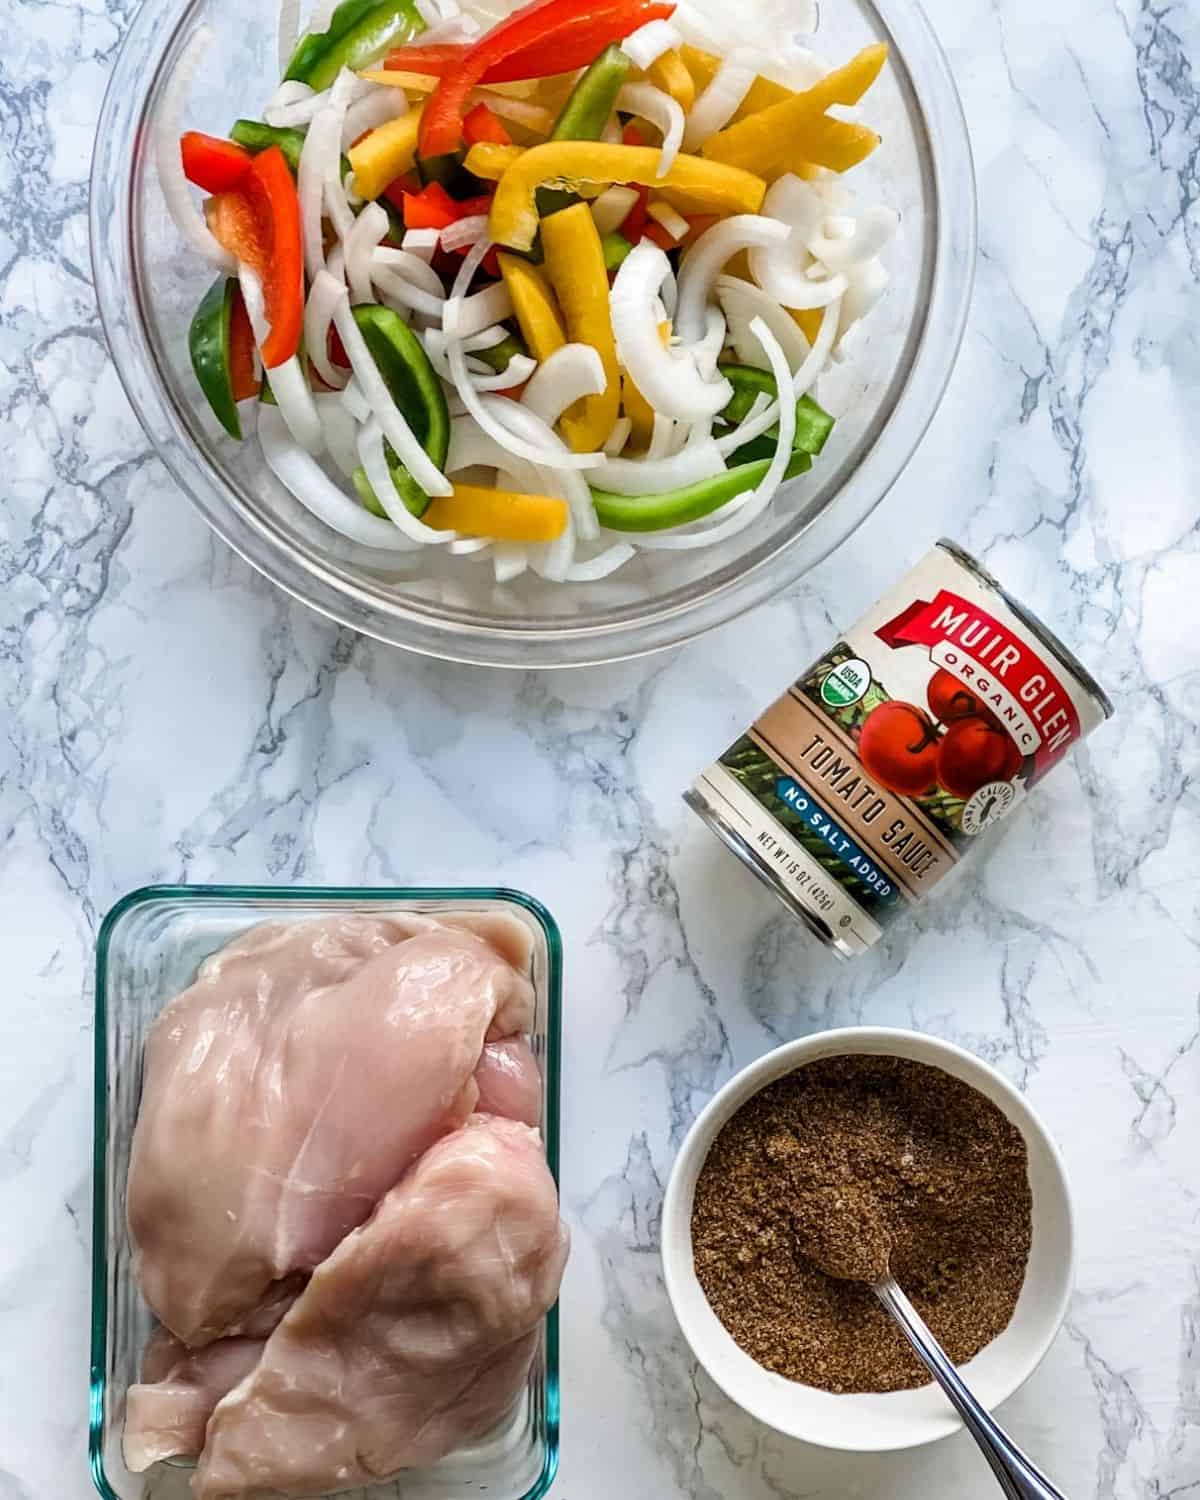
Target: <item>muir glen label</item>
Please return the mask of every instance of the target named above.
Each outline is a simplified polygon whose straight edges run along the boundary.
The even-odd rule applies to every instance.
[[[922,899],[958,863],[984,829],[1006,814],[1067,751],[1113,712],[1107,698],[1082,665],[965,553],[944,540],[884,599],[848,632],[696,780],[685,799],[723,839],[813,930],[845,956],[874,945],[893,916]]]

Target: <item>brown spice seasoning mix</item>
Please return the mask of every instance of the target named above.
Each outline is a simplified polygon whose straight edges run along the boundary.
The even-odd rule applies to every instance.
[[[845,1055],[815,1061],[768,1086],[742,1106],[719,1133],[697,1182],[691,1227],[697,1276],[717,1315],[743,1350],[761,1364],[789,1378],[834,1392],[899,1390],[926,1384],[929,1378],[866,1284],[890,1269],[952,1358],[961,1365],[1008,1325],[1022,1285],[1031,1239],[1031,1205],[1025,1145],[1020,1133],[984,1095],[938,1068],[891,1056]]]

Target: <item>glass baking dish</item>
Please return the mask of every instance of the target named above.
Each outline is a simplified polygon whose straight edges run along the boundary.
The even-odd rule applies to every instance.
[[[561,971],[561,940],[553,917],[529,895],[502,889],[342,889],[217,886],[151,886],[129,893],[108,913],[98,936],[96,958],[94,1209],[89,1456],[93,1479],[104,1500],[190,1500],[191,1463],[168,1460],[137,1476],[126,1469],[120,1452],[126,1391],[136,1379],[141,1352],[152,1327],[152,1317],[133,1280],[126,1227],[125,1188],[130,1147],[140,1094],[142,1049],[149,1027],[165,1003],[190,983],[200,962],[246,929],[265,920],[298,920],[340,912],[509,912],[533,933],[532,979],[537,1001],[531,1044],[541,1068],[543,1087],[542,1127],[550,1170],[558,1180]],[[525,1393],[500,1431],[430,1467],[406,1472],[402,1480],[354,1493],[374,1499],[403,1493],[404,1500],[453,1500],[486,1495],[488,1500],[537,1500],[551,1485],[558,1465],[559,1403],[558,1320],[556,1307],[550,1311]]]

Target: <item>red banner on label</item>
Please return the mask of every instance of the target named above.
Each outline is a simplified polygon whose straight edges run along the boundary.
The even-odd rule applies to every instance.
[[[968,600],[942,589],[932,602],[918,599],[875,632],[893,650],[910,644],[928,647],[934,666],[948,672],[976,695],[1027,756],[1033,755],[1034,771],[1029,784],[1039,778],[1081,735],[1079,716],[1066,688],[1031,641]]]

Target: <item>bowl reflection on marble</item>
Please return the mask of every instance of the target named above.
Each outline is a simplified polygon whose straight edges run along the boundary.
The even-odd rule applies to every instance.
[[[881,38],[891,43],[891,61],[869,96],[869,118],[885,143],[854,175],[865,202],[881,201],[900,211],[903,226],[887,257],[893,283],[862,329],[839,392],[839,422],[817,469],[788,486],[763,518],[727,544],[708,550],[644,555],[599,584],[553,585],[530,574],[498,586],[490,568],[428,548],[417,554],[380,554],[340,538],[302,508],[267,470],[257,444],[225,438],[209,413],[188,362],[187,325],[213,274],[181,241],[165,206],[153,164],[152,142],[163,111],[164,85],[198,26],[210,28],[212,44],[190,88],[185,125],[218,132],[240,115],[253,115],[277,84],[275,5],[248,8],[239,0],[145,0],[131,23],[100,117],[91,181],[92,257],[101,316],[120,377],[142,424],[170,471],[214,529],[249,562],[289,592],[328,616],[382,640],[442,658],[518,667],[578,664],[633,656],[681,642],[777,594],[825,556],[860,524],[896,479],[932,416],[949,376],[965,324],[975,253],[975,194],[966,126],[946,61],[916,0],[846,0],[824,7],[818,43],[823,55],[840,59]]]
[[[824,1032],[778,1047],[733,1077],[693,1123],[673,1167],[663,1209],[662,1250],[666,1285],[679,1325],[698,1361],[727,1396],[756,1418],[786,1435],[821,1447],[856,1452],[894,1451],[922,1445],[955,1433],[962,1423],[936,1385],[906,1391],[835,1394],[786,1379],[757,1363],[737,1345],[710,1305],[694,1271],[691,1228],[696,1181],[718,1133],[746,1100],[775,1080],[818,1058],[849,1054],[889,1055],[935,1066],[974,1087],[999,1108],[1021,1133],[1027,1149],[1032,1205],[1032,1240],[1025,1279],[1012,1319],[1006,1329],[962,1368],[965,1379],[989,1411],[1011,1396],[1037,1368],[1062,1324],[1071,1290],[1073,1270],[1073,1228],[1070,1196],[1062,1159],[1044,1125],[1021,1094],[997,1070],[955,1045],[923,1034],[896,1029],[862,1027]]]

